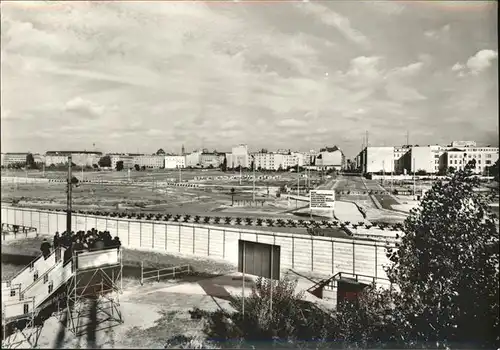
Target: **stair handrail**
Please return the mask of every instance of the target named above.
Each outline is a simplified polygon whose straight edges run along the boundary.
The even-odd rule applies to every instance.
[[[38,283],[47,275],[57,267],[64,262],[62,258],[61,260],[57,262],[43,274],[39,276],[39,278],[34,281],[27,287],[22,291],[22,296],[31,288]],[[21,300],[23,300],[22,298]]]
[[[327,285],[332,281],[336,279],[337,275],[340,278],[342,272],[339,272],[335,274],[327,279],[322,280],[318,282],[308,289],[307,291],[310,292],[314,290],[316,290],[320,288],[324,288]]]
[[[67,282],[67,278],[66,280],[63,279],[56,287],[53,283],[52,286],[53,288],[51,292],[45,295],[44,294],[40,300],[37,299],[38,296],[33,297],[35,298],[34,302],[35,308],[37,308],[44,303],[47,299],[48,298],[63,285]],[[69,279],[74,273],[73,268],[73,265],[71,265],[71,272],[73,272],[69,275]],[[63,271],[66,267],[67,269],[67,264],[62,263],[62,269]],[[60,261],[53,267],[56,268],[59,263],[63,262],[64,261]],[[72,259],[68,261],[72,262]],[[52,281],[49,282],[52,283]]]
[[[38,256],[27,265],[12,278],[6,281],[9,285],[10,283],[14,278],[18,276],[24,272],[29,268],[30,268],[34,267],[34,263],[40,259],[42,256],[43,258],[43,254],[41,254]]]
[[[19,272],[13,277],[10,279],[6,281],[7,285],[10,286],[12,280],[13,280],[24,272],[29,268],[34,268],[34,264],[41,258],[43,257],[43,254],[41,254],[38,256],[27,265]],[[59,247],[55,249],[46,257],[48,258],[55,254],[57,250],[62,248],[63,247]],[[63,254],[63,252],[61,249],[61,254]]]

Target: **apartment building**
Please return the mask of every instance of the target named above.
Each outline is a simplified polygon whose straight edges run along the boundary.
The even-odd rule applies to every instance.
[[[161,155],[156,155],[134,154],[129,154],[130,157],[132,155],[134,167],[136,163],[138,165],[141,167],[145,166],[144,167],[148,169],[160,169],[165,167],[165,156]]]
[[[186,156],[180,155],[168,155],[166,156],[165,157],[165,168],[168,169],[174,169],[185,168],[186,166]]]
[[[492,166],[499,158],[499,147],[488,147],[468,146],[460,148],[451,146],[447,151],[446,163],[447,169],[453,168],[455,170],[462,170],[473,158],[476,162],[474,172],[478,174],[488,175],[488,167]]]
[[[11,166],[15,164],[25,164],[26,162],[26,158],[28,154],[28,152],[10,152],[2,154],[2,166],[7,166],[5,167]]]
[[[130,169],[134,168],[135,163],[134,162],[135,158],[133,156],[126,154],[118,154],[112,153],[114,154],[106,154],[110,156],[111,163],[111,167],[112,169],[116,169],[117,163],[120,161],[124,162],[123,163],[123,169]]]
[[[231,153],[226,153],[227,165],[228,168],[236,168],[240,166],[244,168],[249,168],[251,164],[250,163],[250,158],[248,152],[248,145],[242,144],[237,146],[233,147]]]
[[[68,161],[68,156],[71,155],[72,157],[72,163],[78,166],[91,166],[98,163],[99,159],[103,156],[102,152],[88,151],[47,151],[45,154],[45,164],[46,166],[62,164],[66,164]]]
[[[365,173],[371,173],[388,172],[393,171],[397,174],[404,174],[422,172],[433,174],[446,173],[450,167],[457,170],[463,169],[469,160],[476,159],[476,164],[475,173],[480,174],[485,174],[487,167],[493,165],[498,158],[498,147],[483,147],[477,146],[475,141],[455,141],[446,146],[436,145],[428,145],[424,146],[414,145],[409,145],[390,147],[366,147],[356,158],[356,164],[358,169]],[[387,166],[390,162],[392,156],[392,171],[391,166]]]
[[[185,166],[188,167],[200,167],[201,165],[201,157],[202,151],[194,151],[190,153],[185,155]]]
[[[318,154],[315,159],[315,165],[320,169],[326,170],[333,169],[340,170],[344,168],[345,164],[345,157],[342,151],[336,146],[332,147],[328,147],[322,148]]]
[[[220,153],[216,151],[210,152],[209,152],[205,150],[200,155],[200,165],[204,168],[212,167],[217,168],[222,164],[225,158],[225,154],[224,153]]]

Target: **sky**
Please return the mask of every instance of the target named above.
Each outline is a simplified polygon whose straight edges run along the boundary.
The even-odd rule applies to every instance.
[[[161,147],[168,152],[180,152],[182,145],[189,151],[203,147],[230,152],[233,145],[244,143],[252,150],[294,149],[303,151],[336,145],[350,158],[360,151],[367,130],[370,146],[404,145],[408,131],[410,144],[447,144],[454,140],[475,140],[482,145],[498,145],[498,58],[496,2],[378,1],[308,1],[286,2],[239,1],[185,2],[136,1],[121,2],[1,1],[1,152],[27,151],[41,153],[49,150],[99,150],[105,152],[154,152]]]

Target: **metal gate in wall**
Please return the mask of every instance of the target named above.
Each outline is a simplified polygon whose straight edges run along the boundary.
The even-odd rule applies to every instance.
[[[239,259],[238,268],[238,272],[243,272],[244,267],[244,273],[267,278],[271,278],[277,280],[280,278],[280,246],[248,241],[239,240],[239,251],[238,255]]]

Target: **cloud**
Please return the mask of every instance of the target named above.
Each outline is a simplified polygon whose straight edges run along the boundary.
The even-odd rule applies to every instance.
[[[466,65],[470,70],[472,74],[477,74],[483,71],[491,66],[491,62],[498,57],[498,52],[493,50],[481,50],[475,54],[475,55],[468,59]]]
[[[362,33],[360,31],[353,28],[349,19],[334,11],[325,6],[321,5],[318,3],[310,3],[296,5],[306,13],[314,16],[323,23],[328,26],[334,27],[347,39],[363,47],[370,47],[370,40]]]
[[[424,32],[425,37],[430,38],[428,39],[433,39],[435,40],[440,39],[448,33],[450,32],[450,28],[451,28],[450,24],[447,24],[436,30],[429,30]]]
[[[427,140],[426,130],[445,129],[450,122],[435,115],[453,115],[453,121],[469,120],[471,114],[484,115],[485,126],[473,125],[463,132],[481,142],[486,126],[496,126],[498,111],[496,78],[484,73],[473,79],[456,79],[456,74],[467,75],[485,68],[484,57],[466,62],[477,47],[496,48],[496,39],[490,28],[497,21],[485,9],[470,13],[441,11],[439,7],[415,6],[409,3],[334,2],[257,6],[249,3],[173,2],[40,2],[28,6],[25,2],[1,3],[2,111],[11,111],[6,120],[2,115],[2,127],[20,132],[3,132],[1,142],[5,150],[76,148],[87,148],[94,140],[103,151],[155,152],[158,148],[179,149],[183,143],[188,149],[200,148],[202,142],[211,148],[229,150],[232,145],[244,142],[252,149],[276,148],[316,149],[327,142],[337,143],[349,157],[358,151],[362,137],[359,126],[369,130],[374,143],[400,143],[399,135],[409,128],[422,137],[419,143],[439,142],[439,138],[463,138],[460,134],[432,135],[436,140]],[[434,41],[422,34],[423,28],[440,32],[444,40]],[[449,57],[465,57],[458,63],[464,66],[454,72],[450,69],[457,60]],[[447,30],[443,19],[452,24]]]
[[[276,123],[278,126],[290,128],[299,127],[303,127],[307,125],[307,122],[303,120],[293,119],[288,118],[290,119],[285,119],[281,120]]]
[[[451,69],[453,71],[460,71],[464,69],[465,67],[465,66],[457,62],[458,63],[455,63]]]
[[[486,49],[477,52],[476,54],[469,58],[465,64],[462,64],[458,62],[452,66],[451,71],[458,72],[459,78],[467,75],[477,75],[482,72],[491,67],[492,61],[498,58],[498,52],[490,49]]]
[[[74,113],[79,115],[80,117],[92,119],[98,118],[103,115],[105,109],[103,106],[99,106],[91,102],[80,97],[76,97],[67,102],[64,107],[64,111]]]

